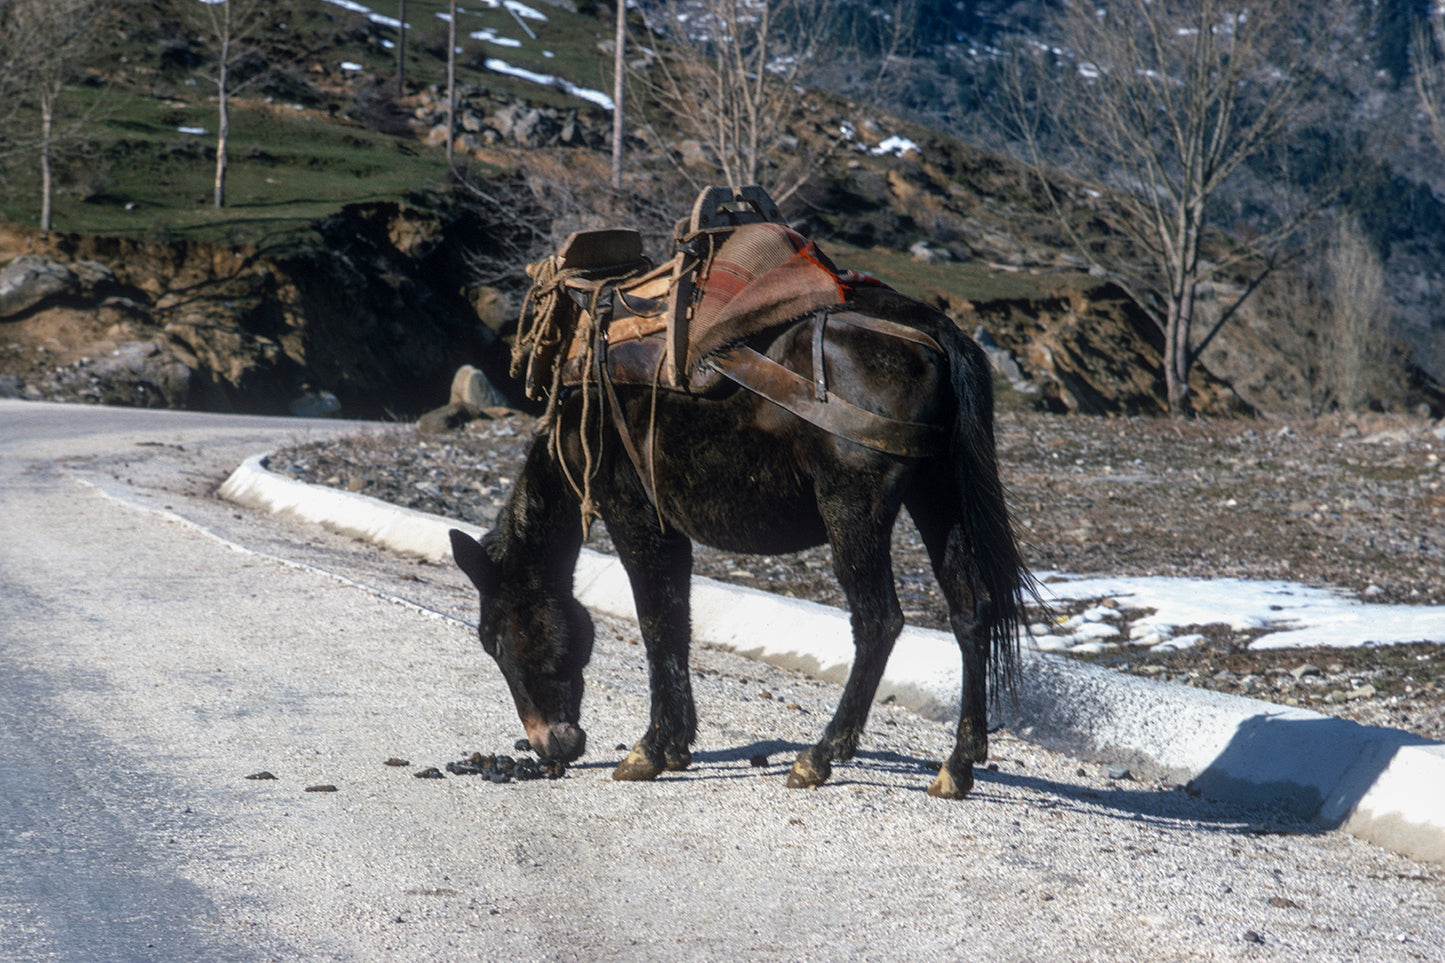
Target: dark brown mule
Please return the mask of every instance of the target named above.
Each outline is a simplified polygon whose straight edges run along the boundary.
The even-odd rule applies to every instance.
[[[890,652],[904,622],[895,592],[890,554],[891,534],[900,507],[908,509],[927,547],[962,655],[962,700],[955,747],[928,791],[942,797],[962,798],[973,786],[972,766],[986,760],[989,688],[1011,682],[1024,595],[1033,589],[1013,537],[995,460],[990,370],[982,350],[941,313],[896,295],[873,310],[928,336],[909,340],[849,322],[848,304],[828,322],[817,346],[811,316],[755,347],[811,381],[815,357],[823,357],[827,390],[889,420],[939,426],[939,450],[924,456],[889,454],[829,432],[740,387],[709,398],[626,385],[571,389],[534,440],[509,501],[481,542],[453,530],[453,556],[480,592],[479,640],[502,669],[535,752],[569,762],[583,753],[586,739],[580,724],[584,671],[594,645],[592,620],[572,593],[573,569],[584,538],[575,483],[586,463],[580,426],[587,391],[587,439],[595,472],[589,490],[630,579],[650,669],[651,719],[642,737],[614,773],[616,779],[648,779],[689,766],[697,722],[689,670],[692,541],[735,552],[779,555],[830,542],[835,573],[849,602],[856,657],[836,712],[816,745],[799,753],[787,784],[814,788],[829,778],[832,761],[853,757]],[[622,416],[597,416],[612,400]],[[630,456],[618,432],[624,424],[634,451]]]

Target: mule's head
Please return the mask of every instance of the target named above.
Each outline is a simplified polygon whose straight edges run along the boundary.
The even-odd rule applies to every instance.
[[[456,530],[449,532],[455,561],[476,587],[480,595],[479,638],[484,649],[496,660],[508,685],[532,749],[542,758],[571,762],[585,751],[586,735],[579,725],[583,686],[583,670],[589,660],[593,642],[593,622],[585,609],[568,591],[558,591],[548,586],[540,567],[520,565],[515,573],[490,554],[489,547]]]

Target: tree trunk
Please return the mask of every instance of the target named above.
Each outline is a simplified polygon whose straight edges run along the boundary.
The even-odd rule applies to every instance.
[[[53,211],[53,184],[51,155],[54,115],[54,98],[48,90],[41,94],[40,100],[42,121],[40,152],[42,183],[42,203],[40,219],[40,230],[48,234],[52,229]]]
[[[613,134],[611,169],[611,185],[614,190],[621,190],[622,184],[624,126],[624,96],[626,17],[626,0],[616,0],[617,5],[614,60],[614,82],[613,99],[614,103]]]
[[[456,31],[457,9],[456,0],[449,0],[449,11],[447,73],[447,97],[446,120],[447,131],[446,158],[449,169],[453,162],[455,134],[456,74]]]
[[[405,96],[405,75],[404,58],[406,34],[406,0],[398,0],[398,11],[399,31],[397,43],[396,75],[398,99]]]
[[[227,156],[229,136],[229,115],[226,65],[223,59],[220,69],[218,89],[218,126],[213,207],[220,209],[225,206],[225,184],[227,169]]]

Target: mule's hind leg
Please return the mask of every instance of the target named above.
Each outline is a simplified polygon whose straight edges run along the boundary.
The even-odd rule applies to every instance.
[[[663,532],[649,503],[633,505],[625,517],[608,519],[608,529],[631,583],[640,629],[649,664],[651,713],[648,729],[612,775],[616,780],[650,780],[666,770],[683,770],[691,764],[690,746],[696,734],[696,711],[689,675],[691,542],[670,526]]]
[[[930,490],[925,484],[905,501],[930,556],[931,563],[948,608],[950,625],[962,654],[962,686],[960,712],[954,748],[928,791],[930,795],[956,799],[964,797],[974,786],[973,765],[985,763],[988,757],[987,692],[989,651],[987,607],[968,547],[968,533],[950,492]]]
[[[819,743],[799,754],[786,781],[791,788],[811,788],[821,785],[831,774],[831,761],[853,758],[894,643],[903,626],[903,617],[895,592],[890,554],[892,525],[897,513],[897,503],[880,497],[859,502],[851,498],[840,504],[820,499],[832,546],[834,570],[849,604],[856,655],[837,709]]]

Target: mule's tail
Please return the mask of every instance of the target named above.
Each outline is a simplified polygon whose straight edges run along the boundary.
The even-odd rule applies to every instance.
[[[1025,624],[1025,598],[1039,599],[1038,585],[1024,564],[1014,533],[998,468],[994,427],[994,406],[991,368],[983,349],[951,324],[946,340],[956,409],[950,442],[950,459],[954,474],[954,488],[962,506],[968,541],[968,553],[977,580],[985,587],[988,598],[979,600],[978,616],[987,629],[989,652],[989,688],[995,697],[1006,688],[1012,694],[1016,682],[1020,631]]]

